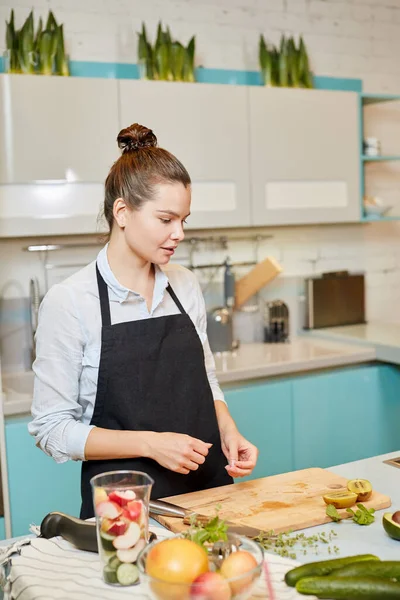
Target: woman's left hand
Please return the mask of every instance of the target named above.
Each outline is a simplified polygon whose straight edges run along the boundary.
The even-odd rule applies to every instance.
[[[226,431],[221,431],[221,439],[223,452],[228,461],[228,465],[225,467],[229,475],[235,478],[250,475],[256,464],[258,456],[258,449],[243,437],[235,427],[231,427]]]

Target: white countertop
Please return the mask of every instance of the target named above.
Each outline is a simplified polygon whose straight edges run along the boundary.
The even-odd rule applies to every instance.
[[[311,331],[303,332],[308,339],[323,339],[345,343],[356,344],[360,346],[374,348],[376,353],[376,359],[382,361],[400,365],[400,323],[369,322],[365,324],[354,325],[317,329]]]
[[[368,479],[376,490],[390,497],[392,501],[391,507],[375,512],[375,522],[367,526],[359,526],[349,518],[339,523],[330,523],[309,528],[303,530],[306,536],[315,535],[323,532],[327,534],[331,531],[335,531],[337,535],[328,546],[337,546],[339,550],[338,554],[333,555],[329,554],[327,544],[318,543],[318,554],[313,554],[310,549],[305,557],[299,552],[296,559],[302,562],[308,562],[341,556],[345,556],[369,553],[376,554],[382,560],[399,560],[400,542],[391,539],[384,530],[382,524],[382,517],[385,512],[394,512],[400,508],[400,468],[387,465],[383,461],[400,456],[400,451],[331,467],[328,470],[349,479],[356,478]],[[7,545],[18,538],[0,541],[0,547]],[[159,525],[152,520],[151,523]]]
[[[237,351],[230,353],[220,353],[215,355],[217,377],[220,383],[237,382],[257,378],[269,377],[348,365],[375,360],[376,355],[373,347],[364,347],[344,343],[325,340],[318,340],[302,337],[292,339],[290,343],[278,344],[242,344]]]
[[[231,353],[221,353],[215,354],[217,376],[220,383],[237,383],[254,379],[286,375],[373,361],[376,357],[375,351],[373,347],[345,343],[307,337],[298,337],[285,344],[244,344],[237,350]],[[30,412],[33,390],[34,375],[32,371],[22,373],[3,373],[3,408],[5,416],[11,416]]]
[[[333,530],[338,534],[334,539],[334,543],[339,549],[338,556],[345,556],[369,553],[375,554],[382,560],[399,560],[400,550],[400,542],[392,539],[385,532],[382,525],[382,517],[385,512],[394,512],[400,509],[400,469],[386,464],[382,461],[400,456],[400,449],[399,451],[362,460],[351,462],[326,469],[348,479],[361,478],[369,480],[374,488],[381,493],[390,497],[392,501],[392,506],[375,512],[375,522],[367,526],[359,526],[349,518],[339,523],[331,523],[303,530],[306,535],[312,535]],[[308,554],[306,558],[298,557],[300,562],[309,562],[313,560],[320,560],[326,557],[332,558],[322,544],[319,548],[319,555],[314,557]]]

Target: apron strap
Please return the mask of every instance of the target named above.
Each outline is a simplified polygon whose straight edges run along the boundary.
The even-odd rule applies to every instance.
[[[99,292],[99,296],[101,308],[102,324],[104,326],[111,326],[111,319],[109,298],[107,285],[101,275],[96,262],[96,273]],[[178,298],[169,283],[166,289],[182,314],[187,314]]]
[[[182,314],[186,314],[186,312],[183,307],[181,303],[170,285],[169,283],[166,289],[175,303]]]
[[[105,326],[111,326],[111,319],[109,298],[107,285],[101,275],[96,262],[96,273],[99,292],[99,296],[101,309],[102,325]]]

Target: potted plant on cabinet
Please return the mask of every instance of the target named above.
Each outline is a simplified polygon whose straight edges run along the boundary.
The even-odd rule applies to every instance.
[[[194,64],[195,54],[195,35],[190,40],[186,47],[180,42],[173,39],[168,26],[163,30],[161,21],[158,26],[157,35],[154,45],[150,43],[144,22],[142,25],[142,29],[138,36],[138,58],[141,77],[150,80],[156,80],[194,82],[195,80]]]
[[[30,13],[20,30],[16,29],[14,10],[11,10],[10,20],[6,24],[6,66],[5,71],[8,73],[54,75],[69,76],[68,58],[65,53],[63,26],[58,24],[53,14],[50,10],[44,29],[42,18],[39,19],[37,28],[35,32],[33,9]]]

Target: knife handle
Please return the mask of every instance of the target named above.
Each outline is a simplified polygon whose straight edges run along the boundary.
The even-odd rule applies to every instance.
[[[96,521],[85,521],[65,514],[60,512],[51,512],[43,520],[40,527],[40,531],[41,537],[48,539],[57,536],[61,536],[79,549],[91,552],[98,552],[97,536],[96,531]]]

